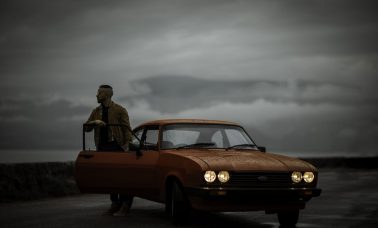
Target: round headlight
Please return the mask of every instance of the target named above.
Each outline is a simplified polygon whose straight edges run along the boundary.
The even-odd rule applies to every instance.
[[[218,174],[218,180],[223,183],[226,183],[230,178],[230,176],[228,172],[226,171],[220,171]]]
[[[206,171],[204,175],[204,179],[208,182],[211,183],[215,181],[216,177],[216,173],[213,171]]]
[[[301,172],[293,172],[291,176],[291,178],[294,183],[298,183],[302,180],[302,176]]]
[[[316,176],[312,173],[314,172],[305,172],[303,176],[303,178],[306,183],[310,183],[313,182],[313,181],[315,177]]]

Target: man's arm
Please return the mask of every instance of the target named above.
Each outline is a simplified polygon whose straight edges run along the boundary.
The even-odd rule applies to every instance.
[[[95,119],[96,114],[96,110],[97,109],[93,110],[90,116],[86,122],[84,123],[86,124],[90,124],[90,126],[85,126],[85,128],[84,128],[86,132],[88,132],[92,131],[95,125],[98,126],[103,126],[107,125],[101,120]]]
[[[124,108],[122,108],[120,119],[120,124],[124,125],[126,125],[121,127],[123,133],[125,137],[125,145],[121,145],[122,148],[126,150],[128,150],[128,146],[131,141],[132,136],[131,132],[132,130],[130,125],[129,116],[127,110]]]

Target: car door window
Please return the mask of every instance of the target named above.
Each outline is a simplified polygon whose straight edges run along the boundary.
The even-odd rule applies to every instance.
[[[150,127],[146,129],[144,141],[145,145],[147,148],[148,149],[156,150],[157,149],[157,145],[158,141],[159,131],[158,127]]]
[[[150,144],[154,144],[156,145],[158,141],[158,130],[156,129],[148,129],[146,133],[146,143]]]
[[[142,133],[143,135],[144,128],[143,128],[141,129],[140,129],[135,132],[135,135],[132,135],[132,144],[138,145],[139,143],[139,141],[142,137]],[[138,139],[136,138],[137,136],[138,138]]]

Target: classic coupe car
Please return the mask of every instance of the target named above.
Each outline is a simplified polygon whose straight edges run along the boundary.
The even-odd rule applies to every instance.
[[[81,191],[87,193],[123,193],[165,204],[166,211],[170,216],[173,222],[183,221],[190,209],[209,211],[256,211],[261,210],[267,213],[277,213],[279,222],[283,226],[295,226],[298,220],[300,209],[304,209],[306,203],[313,197],[319,196],[321,191],[317,186],[318,174],[317,169],[312,165],[304,161],[294,158],[265,152],[265,148],[257,146],[242,126],[232,122],[208,120],[188,119],[154,120],[143,124],[133,130],[133,137],[129,151],[117,152],[86,150],[84,141],[83,150],[79,154],[76,161],[76,181]]]

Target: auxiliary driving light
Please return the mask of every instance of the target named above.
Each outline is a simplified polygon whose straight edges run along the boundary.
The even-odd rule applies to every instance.
[[[204,179],[208,182],[211,183],[215,181],[217,175],[216,174],[214,171],[206,171],[204,175]]]
[[[228,172],[226,171],[220,171],[218,174],[218,180],[223,183],[226,183],[230,178],[230,176]]]
[[[298,183],[302,180],[302,176],[301,172],[296,172],[296,171],[292,173],[291,178],[294,183]]]
[[[303,176],[303,180],[307,183],[309,183],[313,182],[313,181],[315,177],[313,173],[314,172],[305,172]]]

